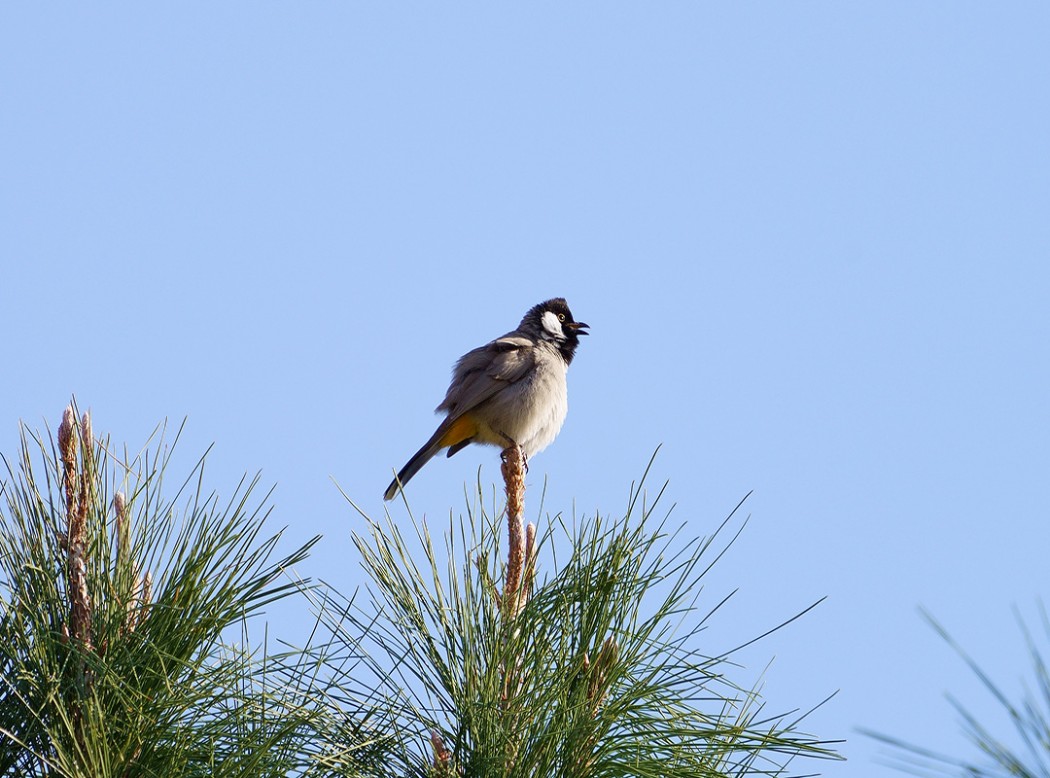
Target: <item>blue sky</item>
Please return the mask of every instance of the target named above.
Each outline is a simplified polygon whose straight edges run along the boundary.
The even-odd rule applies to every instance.
[[[0,393],[0,451],[15,451],[18,423],[55,426],[71,393],[94,412],[95,428],[137,447],[161,419],[189,420],[180,448],[185,468],[214,440],[208,483],[227,493],[246,470],[275,485],[273,527],[287,524],[292,541],[326,535],[305,572],[350,591],[360,582],[348,535],[361,525],[331,481],[376,514],[389,476],[430,435],[453,361],[465,351],[512,328],[532,303],[559,294],[592,329],[570,371],[570,414],[558,442],[532,460],[531,485],[548,478],[547,509],[617,512],[658,444],[654,474],[692,534],[708,534],[748,490],[751,523],[709,583],[711,600],[741,590],[708,632],[712,654],[760,632],[826,595],[823,605],[748,653],[738,681],[751,681],[775,655],[764,686],[771,710],[810,706],[838,688],[839,695],[810,718],[807,728],[825,738],[845,737],[846,763],[823,766],[829,777],[896,774],[873,760],[879,748],[853,728],[876,728],[952,752],[961,746],[943,691],[950,690],[993,724],[997,711],[916,612],[928,607],[1009,691],[1019,692],[1026,665],[1011,606],[1031,615],[1044,590],[1048,529],[1050,273],[1050,6],[1039,3],[746,3],[636,4],[108,4],[60,8],[8,3],[0,13],[2,308],[8,335]],[[462,509],[464,482],[498,477],[494,450],[473,449],[427,466],[408,488],[415,511],[438,517]]]

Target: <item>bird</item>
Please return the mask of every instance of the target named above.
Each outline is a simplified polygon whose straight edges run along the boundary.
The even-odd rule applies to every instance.
[[[537,304],[528,310],[515,330],[468,352],[456,362],[447,392],[436,412],[446,414],[432,436],[408,461],[385,490],[384,499],[391,500],[426,463],[445,447],[449,458],[471,443],[494,445],[505,449],[517,446],[527,460],[553,442],[563,424],[568,410],[566,373],[579,345],[579,336],[588,335],[589,325],[575,320],[564,298],[556,297]]]

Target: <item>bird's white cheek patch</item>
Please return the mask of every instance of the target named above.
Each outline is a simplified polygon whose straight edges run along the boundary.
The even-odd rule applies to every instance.
[[[543,328],[554,338],[563,340],[564,336],[561,323],[556,314],[550,311],[546,311],[541,318]]]

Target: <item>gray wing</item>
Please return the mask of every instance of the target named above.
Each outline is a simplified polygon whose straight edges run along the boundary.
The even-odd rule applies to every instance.
[[[489,399],[504,387],[521,379],[530,372],[535,360],[534,341],[515,333],[511,333],[473,350],[459,359],[453,370],[453,377],[444,400],[437,408],[438,412],[447,411],[450,418],[459,416]]]

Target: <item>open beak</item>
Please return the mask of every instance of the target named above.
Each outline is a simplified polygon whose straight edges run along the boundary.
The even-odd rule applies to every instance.
[[[590,327],[586,323],[580,322],[574,322],[567,326],[575,331],[577,335],[587,335],[589,334],[586,330]]]

